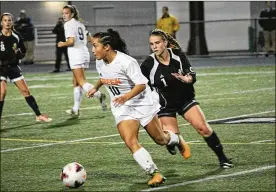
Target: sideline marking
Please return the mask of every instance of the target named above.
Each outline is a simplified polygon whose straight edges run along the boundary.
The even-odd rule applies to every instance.
[[[94,137],[80,139],[68,141],[65,141],[57,143],[52,143],[39,145],[27,147],[13,148],[8,149],[4,150],[1,150],[1,153],[13,151],[17,151],[20,150],[36,148],[43,147],[51,146],[60,144],[71,143],[82,141],[98,139],[103,138],[105,138],[118,136],[121,134],[112,134],[114,135],[110,135]],[[229,118],[218,119],[207,121],[208,122],[216,121],[221,120],[230,119],[238,117],[242,117],[246,116],[262,114],[266,113],[275,112],[275,110],[271,111],[268,111],[256,113],[241,115],[242,116],[227,117]],[[186,125],[191,125],[188,123],[184,124],[180,124],[179,126]],[[139,130],[139,132],[145,132],[145,130]]]
[[[233,72],[215,73],[198,73],[197,76],[212,76],[229,75],[254,75],[271,74],[275,74],[275,72],[273,71],[259,71],[261,72],[250,71],[246,72],[247,71],[243,72]],[[72,80],[72,76],[68,75],[69,74],[64,74],[64,77],[56,76],[52,76],[46,75],[48,76],[43,76],[43,75],[38,78],[39,77],[33,77],[25,78],[27,82],[28,81],[40,81],[57,80]],[[99,76],[97,76],[97,71],[95,75],[95,76],[90,75],[85,79],[99,79]]]
[[[200,183],[206,181],[223,178],[232,177],[248,174],[252,173],[257,172],[263,171],[275,168],[275,165],[269,165],[271,166],[266,166],[253,169],[244,171],[242,171],[234,173],[222,175],[217,175],[208,177],[201,179],[193,180],[185,182],[174,184],[169,185],[161,187],[145,189],[139,191],[156,191],[164,189],[167,189],[175,187],[183,186],[196,183]]]
[[[6,141],[14,141],[25,142],[29,142],[52,143],[60,143],[65,142],[67,141],[61,140],[52,140],[34,139],[30,139],[12,138],[1,138],[1,140]],[[225,142],[221,144],[225,145],[273,145],[276,143],[272,141],[274,140],[265,140],[261,141],[256,141],[244,143],[242,142]],[[78,141],[80,142],[75,142],[70,144],[106,144],[113,145],[120,144],[124,144],[124,142],[115,142],[111,141],[107,142],[101,141],[98,142],[94,141]],[[194,140],[196,141],[185,141],[190,144],[206,145],[206,143],[202,141],[198,140]],[[156,145],[156,143],[152,142],[141,142],[141,144],[152,145]]]
[[[217,96],[227,95],[236,94],[240,94],[256,92],[264,91],[273,90],[276,88],[274,87],[269,87],[265,88],[256,89],[241,91],[230,92],[226,92],[214,94],[211,94]],[[10,98],[4,99],[7,101],[13,101],[20,100],[24,100],[24,97],[18,97],[14,98]],[[47,96],[49,97],[55,97],[59,95],[60,96],[68,96],[72,94],[70,93],[71,94],[67,93],[69,94],[55,94]],[[210,95],[206,94],[208,95],[201,95],[197,97],[197,100],[204,98],[207,98],[205,97],[209,98]],[[217,99],[206,99],[207,100],[219,100]],[[38,98],[43,96],[37,95],[36,97]],[[227,98],[218,98],[221,99],[229,99]],[[205,99],[204,100],[202,101],[205,101]],[[272,93],[274,93],[273,91]]]
[[[231,117],[219,119],[209,120],[206,121],[209,123],[215,122],[217,121],[230,120],[234,118],[245,117],[253,115],[256,115],[270,113],[275,112],[275,110],[271,110],[273,111],[268,111],[256,113],[247,114],[238,116]],[[187,123],[183,124],[179,124],[179,126],[188,125],[190,125],[190,123]]]

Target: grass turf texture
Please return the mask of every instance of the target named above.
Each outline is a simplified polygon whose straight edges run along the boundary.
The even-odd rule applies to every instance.
[[[111,111],[102,112],[98,99],[88,99],[83,97],[79,119],[72,119],[64,112],[73,105],[73,91],[71,83],[72,73],[59,74],[39,73],[33,73],[25,75],[32,94],[36,99],[41,111],[47,113],[54,121],[50,123],[36,123],[34,115],[21,95],[13,84],[8,84],[8,90],[1,122],[1,191],[136,191],[148,189],[146,182],[148,178],[134,160],[130,152],[125,146],[117,132]],[[267,166],[275,165],[275,123],[227,124],[211,124],[212,128],[216,131],[224,147],[225,152],[228,157],[232,158],[236,168],[225,170],[219,169],[217,158],[194,129],[183,120],[178,118],[182,134],[186,141],[191,141],[192,157],[188,160],[184,161],[180,155],[173,156],[168,153],[165,148],[155,144],[141,127],[139,139],[142,144],[151,154],[154,161],[168,180],[163,186],[168,187],[162,190],[169,191],[275,191],[275,168],[223,178],[219,176],[237,173]],[[240,67],[200,68],[196,70],[198,77],[195,86],[197,99],[208,120],[220,119],[244,115],[252,117],[275,117],[275,66],[248,66]],[[63,166],[73,161],[77,161],[84,166],[88,174],[86,183],[79,189],[66,189],[59,179],[59,174]],[[96,73],[88,72],[87,77],[92,84],[95,80]],[[199,179],[214,177],[214,179],[205,181]],[[105,89],[101,88],[103,92],[107,93]],[[197,183],[186,183],[192,181]]]

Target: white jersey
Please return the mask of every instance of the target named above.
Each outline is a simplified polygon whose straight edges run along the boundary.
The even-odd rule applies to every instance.
[[[115,116],[120,115],[128,110],[130,106],[141,106],[152,106],[154,105],[150,87],[147,85],[148,81],[146,77],[142,73],[139,65],[137,60],[121,52],[117,51],[117,54],[115,58],[112,62],[108,64],[101,60],[96,60],[96,67],[98,72],[100,76],[101,81],[105,86],[110,96],[110,100],[111,100],[110,104],[112,112]],[[125,102],[125,104],[120,107],[115,107],[113,102],[114,98],[121,96],[125,94],[130,91],[137,84],[146,84],[146,89],[142,92],[136,96]]]
[[[74,66],[76,64],[81,64],[86,63],[90,61],[90,55],[87,46],[87,37],[88,33],[84,25],[80,22],[73,18],[64,24],[65,36],[67,40],[69,37],[73,37],[75,40],[74,46],[68,47],[68,53],[69,61],[70,65]]]

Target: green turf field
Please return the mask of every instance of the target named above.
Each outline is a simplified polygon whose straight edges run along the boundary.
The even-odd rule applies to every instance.
[[[24,74],[31,91],[35,97],[42,112],[47,113],[54,121],[50,123],[36,123],[34,115],[21,95],[13,84],[9,84],[1,124],[1,191],[151,191],[155,190],[164,191],[275,191],[275,66],[249,66],[239,67],[201,68],[196,69],[198,81],[195,85],[197,98],[207,119],[220,138],[226,153],[236,165],[233,169],[223,170],[219,169],[218,162],[215,155],[207,146],[200,135],[182,119],[178,119],[182,133],[186,141],[190,142],[193,157],[184,161],[180,155],[173,156],[168,153],[165,148],[154,143],[142,128],[139,137],[141,143],[151,154],[153,159],[161,171],[167,178],[167,182],[160,188],[148,188],[146,184],[148,178],[134,160],[130,152],[125,146],[116,129],[111,111],[102,112],[98,100],[83,98],[79,119],[72,119],[64,112],[73,105],[73,91],[71,83],[72,73],[51,74],[47,73]],[[79,189],[66,189],[59,178],[60,171],[64,165],[74,161],[81,163],[85,168],[88,174],[86,183]],[[249,122],[223,123],[219,120],[249,120],[254,120]],[[90,83],[95,82],[96,74],[88,71],[87,76]],[[262,122],[254,123],[257,117]],[[100,91],[107,92],[103,87]]]

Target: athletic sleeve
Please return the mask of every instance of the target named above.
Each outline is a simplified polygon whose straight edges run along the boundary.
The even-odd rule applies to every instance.
[[[133,84],[147,84],[148,82],[148,80],[142,73],[138,63],[136,60],[131,60],[131,61],[127,67],[125,73],[126,71],[126,75],[135,83]]]
[[[193,79],[192,83],[193,85],[196,81],[196,74],[193,70],[191,65],[186,55],[183,51],[179,50],[177,51],[179,51],[179,55],[182,65],[182,67],[184,75],[189,74],[191,75]]]
[[[20,59],[24,58],[24,57],[26,53],[26,48],[21,37],[22,36],[19,36],[18,49],[18,51],[16,55],[17,58]]]
[[[64,28],[66,40],[67,39],[70,37],[76,37],[77,36],[75,31],[76,27],[73,26],[75,25],[71,25],[74,23],[70,22],[68,22],[64,24]]]
[[[150,73],[151,69],[153,66],[153,62],[154,62],[152,57],[148,56],[146,60],[144,60],[140,66],[142,74],[150,81]]]

